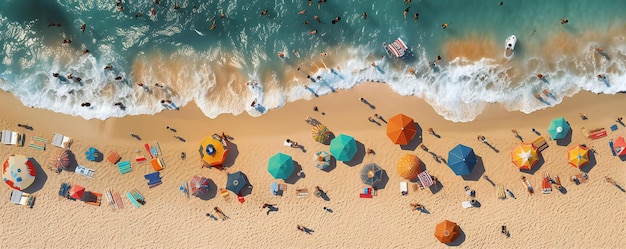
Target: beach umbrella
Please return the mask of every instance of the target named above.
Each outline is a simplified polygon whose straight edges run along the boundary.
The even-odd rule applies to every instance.
[[[67,170],[69,168],[70,164],[69,155],[69,151],[67,150],[59,150],[58,152],[53,154],[50,159],[50,167],[55,168],[60,170],[63,169]]]
[[[397,164],[397,171],[400,176],[408,180],[412,180],[417,178],[418,174],[423,171],[422,163],[420,159],[416,155],[410,154],[406,154],[401,157]]]
[[[568,155],[568,163],[573,166],[577,168],[580,168],[589,163],[589,149],[586,147],[579,144],[577,145],[572,147],[568,149],[567,153]]]
[[[513,163],[520,169],[531,170],[534,165],[539,161],[538,153],[536,147],[531,143],[521,143],[511,151],[511,158]]]
[[[330,151],[333,156],[339,161],[349,161],[353,158],[357,151],[356,142],[353,137],[343,134],[341,134],[331,140],[330,147]]]
[[[32,185],[36,177],[36,170],[33,164],[29,158],[25,156],[21,155],[11,155],[4,161],[2,169],[2,177],[4,182],[12,188],[18,190],[22,190],[27,188]]]
[[[274,178],[279,179],[285,179],[289,178],[292,174],[294,170],[294,163],[291,156],[282,153],[278,153],[268,159],[268,171]]]
[[[361,171],[361,178],[364,184],[366,184],[372,186],[379,182],[381,180],[383,173],[383,169],[378,166],[378,165],[374,163],[371,163],[364,165]]]
[[[222,165],[225,159],[228,154],[228,147],[226,143],[217,135],[208,136],[203,139],[200,145],[199,150],[200,155],[201,159],[211,166],[214,167]]]
[[[562,117],[558,118],[556,118],[551,121],[548,127],[548,132],[553,140],[556,140],[564,138],[570,130],[570,126],[566,120]]]
[[[243,188],[249,184],[248,180],[245,174],[244,174],[240,171],[233,173],[229,173],[227,176],[227,180],[226,189],[231,191],[235,193],[235,194],[239,194]]]
[[[452,170],[456,175],[469,175],[473,169],[477,161],[476,156],[472,148],[466,146],[459,143],[456,147],[449,151],[447,164]]]
[[[316,153],[313,159],[316,163],[316,167],[320,169],[324,169],[328,167],[330,164],[330,156],[327,152],[323,151],[320,151]]]
[[[415,123],[413,119],[403,114],[397,114],[389,119],[387,123],[387,135],[393,143],[401,145],[407,145],[413,138],[416,135],[417,131]]]
[[[613,143],[613,147],[612,148],[617,156],[621,156],[626,155],[626,142],[624,138],[624,137],[619,136]]]
[[[322,124],[316,124],[312,129],[312,138],[316,141],[325,144],[330,140],[331,134],[330,130],[324,125]]]
[[[448,244],[456,240],[460,235],[460,229],[457,224],[453,222],[448,220],[445,220],[440,223],[436,225],[434,236],[442,243]]]
[[[209,183],[210,185],[209,179],[206,178],[201,176],[195,175],[197,176],[193,176],[189,183],[189,186],[191,190],[191,193],[196,196],[199,196],[203,194],[207,191],[209,190]]]
[[[77,185],[74,185],[70,188],[69,192],[69,196],[74,199],[81,199],[85,192],[85,188],[81,186]]]

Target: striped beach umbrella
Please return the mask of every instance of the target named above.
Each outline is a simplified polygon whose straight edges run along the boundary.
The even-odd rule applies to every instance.
[[[50,159],[50,167],[54,169],[59,169],[57,170],[65,169],[65,170],[69,169],[70,163],[69,155],[69,151],[67,150],[61,150],[56,153],[53,154]]]
[[[344,134],[340,134],[331,141],[330,146],[330,151],[333,156],[339,161],[350,161],[356,155],[357,149],[356,142],[353,137]]]
[[[191,193],[195,196],[199,196],[203,194],[207,191],[209,190],[209,183],[210,185],[209,179],[205,178],[206,177],[198,176],[197,175],[193,177],[192,178],[189,183],[189,187],[191,191]]]
[[[579,144],[568,149],[567,153],[568,155],[568,163],[573,166],[577,168],[580,168],[589,163],[589,149],[586,147]]]
[[[33,164],[29,158],[25,156],[21,155],[14,155],[7,158],[4,162],[2,168],[2,177],[4,182],[12,188],[18,190],[22,190],[27,188],[32,185],[36,177],[36,170]]]
[[[285,179],[289,178],[292,174],[294,170],[294,163],[291,156],[282,153],[278,153],[268,159],[268,171],[274,178],[279,179]]]
[[[531,170],[534,165],[539,161],[539,156],[536,147],[531,143],[521,143],[511,151],[511,158],[513,163],[520,169]]]
[[[413,119],[403,114],[397,114],[389,119],[387,125],[387,135],[391,140],[395,144],[403,145],[407,145],[413,138],[416,135],[417,131],[415,123]]]
[[[330,139],[332,134],[329,129],[325,125],[321,124],[316,124],[312,129],[312,138],[316,141],[326,145]]]

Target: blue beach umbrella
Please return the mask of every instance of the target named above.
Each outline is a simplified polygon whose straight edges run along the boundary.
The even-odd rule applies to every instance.
[[[547,130],[550,135],[552,140],[556,140],[560,139],[565,138],[567,134],[570,130],[571,128],[567,121],[562,117],[558,118],[556,118],[552,120]]]
[[[473,169],[477,161],[476,156],[472,148],[466,146],[459,143],[456,147],[449,151],[448,158],[448,165],[456,175],[469,175]]]
[[[230,174],[228,174],[227,179],[226,189],[231,191],[235,193],[235,194],[239,194],[243,188],[249,184],[248,180],[245,174],[244,174],[240,171]]]
[[[330,147],[330,151],[333,156],[339,161],[349,161],[353,158],[357,151],[356,142],[353,137],[344,134],[340,134],[331,140]]]
[[[294,164],[291,156],[281,153],[277,153],[269,159],[268,164],[268,171],[274,178],[279,179],[286,179],[290,177],[294,170]]]

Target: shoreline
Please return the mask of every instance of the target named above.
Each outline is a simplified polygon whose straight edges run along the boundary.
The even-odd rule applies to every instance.
[[[27,231],[35,231],[40,236],[21,239],[25,248],[44,247],[147,247],[157,245],[164,247],[190,247],[201,244],[211,247],[236,248],[268,247],[289,248],[370,248],[381,244],[399,248],[435,246],[442,245],[432,235],[435,225],[445,218],[459,223],[465,235],[460,247],[514,248],[533,247],[569,248],[576,247],[616,248],[623,243],[623,237],[615,234],[626,234],[626,215],[617,207],[623,203],[626,195],[603,181],[604,176],[610,176],[623,185],[626,181],[621,169],[625,162],[609,155],[607,140],[626,135],[624,126],[610,133],[608,138],[589,140],[582,137],[580,127],[595,128],[613,125],[615,117],[626,114],[615,107],[623,104],[624,95],[597,95],[583,91],[553,107],[527,114],[507,111],[497,104],[491,104],[471,123],[454,123],[439,116],[425,101],[414,96],[398,96],[385,84],[365,83],[351,89],[309,100],[293,102],[259,117],[224,115],[211,119],[203,115],[196,105],[190,104],[176,111],[103,120],[89,120],[22,106],[10,93],[0,92],[1,128],[27,133],[27,140],[33,135],[48,138],[57,132],[75,139],[72,149],[79,164],[97,170],[92,180],[70,172],[54,174],[47,170],[45,182],[35,193],[37,202],[32,210],[3,201],[0,205],[5,211],[0,217],[3,225],[1,240],[7,242]],[[534,174],[521,173],[511,164],[508,151],[519,142],[510,131],[516,128],[525,140],[533,140],[530,129],[534,127],[545,135],[550,119],[564,115],[573,129],[571,145],[582,142],[596,148],[595,165],[589,170],[590,182],[577,186],[565,179],[580,171],[566,164],[564,153],[568,146],[559,146],[549,140],[550,147],[542,154],[544,162]],[[376,112],[387,119],[400,112],[412,117],[421,128],[423,142],[431,151],[447,158],[447,151],[459,143],[472,147],[482,162],[482,174],[514,191],[518,199],[497,200],[493,194],[493,187],[482,178],[463,180],[418,147],[408,151],[392,145],[385,133],[385,125],[378,126],[366,120]],[[351,135],[366,148],[373,148],[377,155],[358,154],[359,159],[349,164],[338,162],[329,173],[312,167],[311,154],[329,147],[311,141],[310,126],[303,121],[308,116],[315,118],[329,127],[336,135],[342,133]],[[152,172],[149,166],[133,164],[133,172],[122,175],[108,162],[86,162],[83,153],[91,145],[106,153],[115,149],[124,158],[133,158],[145,143],[160,142],[166,167],[162,172],[163,185],[149,189],[143,175]],[[93,191],[102,192],[109,188],[122,192],[137,188],[146,196],[147,204],[136,210],[126,199],[124,209],[112,210],[104,201],[99,208],[59,198],[56,193],[61,182],[80,184]],[[403,180],[396,172],[395,164],[403,153],[414,153],[423,160],[426,169],[444,185],[436,193],[426,190],[412,191],[405,197],[399,193],[398,186]],[[290,154],[307,175],[289,184],[284,197],[272,197],[267,186],[272,182],[278,182],[267,173],[267,158],[278,152]],[[233,138],[226,170],[200,169],[197,152],[199,141],[205,136],[223,132]],[[358,176],[363,164],[375,162],[385,170],[388,177],[386,184],[372,200],[359,199],[357,194],[364,187]],[[232,193],[228,203],[215,190],[225,185],[225,175],[240,170],[245,172],[254,188],[242,205]],[[520,175],[528,177],[536,188],[544,173],[561,175],[568,193],[525,195],[519,180]],[[212,180],[209,200],[185,199],[178,191],[179,182],[188,180],[194,175],[202,175]],[[40,152],[29,148],[1,145],[2,156],[17,153],[33,157],[45,169],[53,149]],[[299,200],[292,191],[299,187],[307,187],[310,191],[320,185],[331,198],[327,202],[314,197]],[[483,207],[467,210],[459,206],[466,198],[463,189],[464,184],[474,188]],[[224,221],[214,221],[204,215],[214,206],[220,207],[231,219]],[[476,134],[482,134],[502,152],[496,153],[476,140]],[[304,146],[306,152],[281,145],[287,137]],[[409,202],[418,202],[425,205],[430,214],[410,210]],[[274,203],[280,210],[267,214],[260,208],[263,203]],[[507,225],[512,234],[509,239],[499,234],[499,225]],[[312,236],[298,231],[295,225],[303,225],[314,230]],[[373,111],[358,100],[361,96],[377,107]],[[27,123],[34,127],[33,131],[19,129],[16,123]],[[10,187],[0,187],[0,196],[10,196]],[[426,132],[431,127],[443,137],[437,139]],[[127,135],[130,130],[143,138],[139,142]],[[582,121],[577,113],[586,113],[590,119]],[[179,159],[180,151],[187,152],[187,160]],[[175,140],[174,134],[185,138],[186,142]],[[177,129],[176,133],[166,130],[166,125]],[[116,244],[102,244],[103,238]],[[322,207],[329,207],[334,212],[323,211]]]

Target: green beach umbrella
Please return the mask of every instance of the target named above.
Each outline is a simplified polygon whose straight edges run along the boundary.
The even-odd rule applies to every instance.
[[[565,138],[570,130],[570,126],[566,120],[562,117],[558,118],[556,118],[552,120],[547,130],[551,137],[551,139],[556,140],[560,139]]]
[[[331,141],[330,146],[330,151],[333,156],[339,161],[349,161],[353,158],[357,151],[356,142],[353,137],[344,134],[340,134]]]
[[[291,156],[281,153],[277,153],[269,159],[268,164],[268,171],[274,178],[279,179],[286,179],[290,177],[294,170],[294,164]]]

